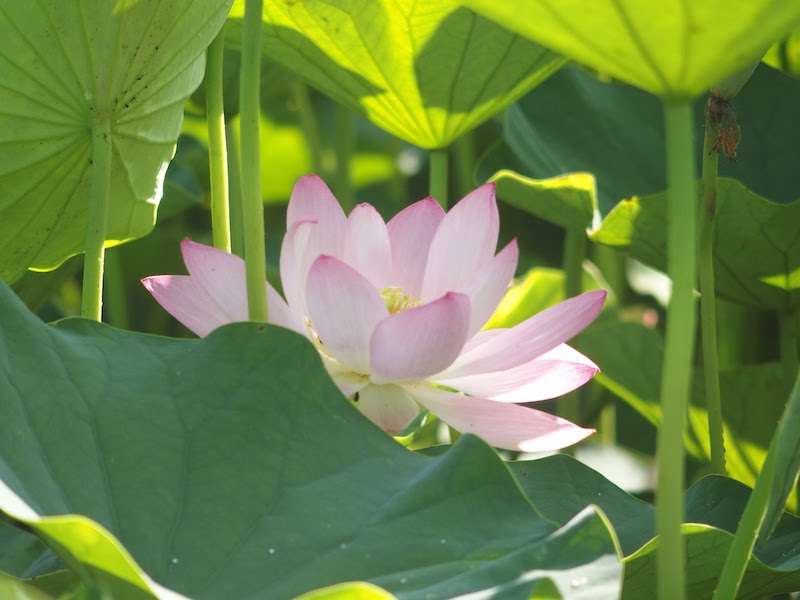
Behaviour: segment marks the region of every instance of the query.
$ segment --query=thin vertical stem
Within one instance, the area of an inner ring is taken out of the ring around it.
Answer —
[[[429,154],[429,177],[429,192],[432,197],[437,200],[442,207],[446,210],[448,206],[448,154],[446,149],[444,150],[431,150]]]
[[[208,130],[212,227],[214,247],[229,252],[231,251],[231,239],[229,205],[228,174],[223,89],[224,27],[214,39],[208,49],[205,75],[207,124]]]
[[[696,276],[696,231],[695,172],[691,103],[687,101],[664,101],[666,141],[668,200],[668,223],[667,242],[668,274],[674,284],[667,317],[663,370],[660,394],[662,410],[662,419],[657,439],[658,484],[656,498],[656,526],[660,541],[657,556],[657,587],[659,600],[684,600],[686,593],[684,546],[681,533],[683,510],[684,463],[685,451],[683,440],[690,388],[696,321],[696,309],[693,295]]]
[[[714,593],[713,600],[727,600],[735,598],[753,549],[767,514],[774,487],[774,477],[784,468],[787,457],[791,459],[796,449],[797,427],[800,420],[800,371],[795,379],[794,385],[761,469],[758,474],[755,485],[738,525],[735,536]],[[784,464],[776,466],[781,457]]]
[[[458,185],[458,193],[459,197],[464,197],[474,188],[473,177],[473,171],[476,159],[475,136],[473,129],[464,134],[453,144],[455,169]]]
[[[336,171],[334,185],[335,195],[346,212],[355,207],[355,201],[351,177],[351,161],[356,139],[356,114],[344,105],[336,103],[334,109],[334,144],[336,159]]]
[[[126,330],[130,328],[130,321],[128,315],[128,305],[124,282],[123,269],[118,247],[106,253],[105,262],[105,301],[107,322],[114,327]]]
[[[563,266],[565,274],[564,291],[565,297],[569,298],[579,295],[582,290],[582,277],[586,246],[586,234],[582,228],[570,228],[566,230],[563,255]],[[580,392],[576,390],[559,398],[557,405],[558,415],[570,421],[577,421],[580,417]]]
[[[713,246],[714,224],[716,209],[716,182],[718,167],[718,151],[709,149],[709,140],[712,133],[712,125],[706,122],[706,128],[703,152],[701,198],[699,215],[698,238],[698,273],[699,277],[701,334],[705,383],[712,470],[721,475],[726,474],[722,411],[719,382],[719,365],[717,348],[716,309],[713,258]]]
[[[232,122],[227,122],[226,127],[226,137],[228,141],[229,197],[231,240],[231,252],[240,257],[244,258],[244,233],[240,162],[239,155],[239,136]]]
[[[262,0],[246,0],[242,36],[240,83],[240,118],[242,210],[244,234],[248,312],[250,321],[266,322],[268,318],[266,291],[266,258],[264,212],[261,184],[260,135],[260,105],[259,101],[261,48]]]
[[[110,121],[107,115],[94,121],[92,125],[92,158],[85,246],[81,316],[101,322],[102,316],[103,275],[110,186],[112,151],[110,133]]]

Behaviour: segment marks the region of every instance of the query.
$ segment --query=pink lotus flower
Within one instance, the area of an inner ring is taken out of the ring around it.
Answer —
[[[517,266],[518,248],[515,239],[495,255],[500,223],[492,183],[476,189],[445,214],[436,201],[429,197],[406,208],[386,224],[375,209],[367,204],[358,205],[347,218],[326,185],[314,175],[298,181],[288,206],[287,229],[280,256],[280,270],[286,301],[267,283],[269,321],[306,335],[315,345],[334,381],[368,418],[390,433],[403,432],[424,406],[458,431],[475,433],[496,447],[525,451],[547,451],[573,444],[594,432],[547,413],[524,407],[517,403],[551,399],[581,386],[599,370],[594,363],[564,343],[592,322],[601,309],[606,294],[602,291],[589,292],[547,309],[512,328],[481,331],[505,293]],[[244,262],[236,256],[186,240],[181,246],[189,276],[150,276],[142,282],[164,308],[200,337],[225,323],[248,320]]]

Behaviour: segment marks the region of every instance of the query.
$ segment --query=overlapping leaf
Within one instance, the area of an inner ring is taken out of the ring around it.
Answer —
[[[721,177],[717,182],[714,248],[715,287],[718,294],[732,301],[775,310],[791,310],[800,306],[800,201],[786,205],[772,203],[754,194],[737,181]],[[618,205],[591,236],[593,240],[607,245],[623,247],[633,256],[662,271],[666,271],[666,195],[660,195],[629,199]]]
[[[622,597],[628,600],[643,600],[655,597],[655,551],[658,541],[652,539],[655,531],[653,506],[629,495],[589,468],[568,456],[557,455],[540,460],[515,463],[510,465],[524,491],[542,514],[557,522],[563,522],[578,507],[591,503],[599,505],[613,524],[625,556],[625,581]],[[747,487],[734,480],[717,476],[710,476],[702,479],[685,492],[685,516],[682,531],[687,544],[687,576],[690,599],[710,598],[750,491]],[[795,590],[800,584],[800,519],[784,513],[776,537],[756,550],[748,565],[739,599],[757,598]]]
[[[332,385],[315,351],[303,338],[280,328],[250,324],[230,325],[201,340],[175,340],[128,333],[83,320],[67,320],[52,328],[41,323],[4,286],[0,287],[0,413],[0,479],[11,488],[0,492],[0,508],[11,518],[34,529],[82,579],[99,586],[149,598],[166,595],[147,577],[193,598],[287,597],[340,581],[369,580],[404,599],[449,596],[496,588],[509,598],[526,598],[539,579],[551,578],[564,598],[615,598],[619,592],[620,564],[605,520],[593,510],[584,511],[559,531],[530,507],[494,451],[470,435],[441,457],[425,457],[405,450],[361,416]],[[570,582],[583,578],[591,583],[573,589]],[[133,561],[117,544],[120,539]]]
[[[692,97],[705,92],[714,84],[759,58],[770,45],[800,25],[800,4],[778,0],[707,0],[699,3],[680,0],[662,0],[647,2],[632,0],[531,0],[521,3],[515,0],[461,0],[464,4],[516,32],[613,77],[637,86],[661,97]]]
[[[564,59],[459,6],[455,0],[441,0],[434,3],[395,2],[387,0],[306,0],[302,2],[268,2],[264,4],[264,55],[282,64],[322,91],[363,114],[381,128],[416,145],[427,148],[446,147],[455,139],[497,113],[563,65]],[[226,40],[233,46],[240,44],[244,2],[238,0],[231,11]]]
[[[91,163],[91,124],[95,119],[108,117],[111,122],[112,152],[111,194],[107,238],[110,245],[148,234],[154,225],[163,177],[180,129],[184,101],[203,79],[204,50],[221,26],[232,0],[199,0],[191,3],[144,0],[133,2],[108,2],[104,0],[83,0],[72,2],[8,2],[0,6],[0,36],[4,40],[0,60],[0,185],[0,278],[12,282],[28,268],[50,269],[83,250]]]

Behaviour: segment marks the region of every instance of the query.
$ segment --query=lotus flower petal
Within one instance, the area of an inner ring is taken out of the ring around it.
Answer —
[[[478,270],[469,282],[461,289],[457,290],[465,293],[469,296],[471,312],[468,336],[473,336],[483,327],[493,314],[506,292],[515,272],[518,258],[518,247],[515,239],[511,241],[506,247],[491,260]]]
[[[398,434],[404,430],[418,414],[420,409],[417,403],[402,387],[395,385],[369,385],[360,390],[356,404],[361,412],[380,427],[389,433]]]
[[[406,391],[418,402],[460,432],[476,434],[492,445],[500,448],[525,452],[534,452],[555,450],[572,445],[592,434],[595,430],[582,428],[559,417],[515,404],[496,402],[492,400],[456,394],[422,384],[405,386]]]
[[[380,215],[373,207],[367,204],[360,204],[354,208],[348,219],[344,248],[344,261],[372,282],[376,288],[382,288],[390,285],[392,262],[391,247],[387,227]]]
[[[570,339],[593,321],[600,312],[606,296],[606,291],[592,291],[564,301],[541,312],[512,328],[508,329],[464,353],[440,377],[448,379],[469,375],[505,370],[518,366],[535,358],[554,348]]]
[[[442,208],[431,196],[407,207],[390,220],[387,226],[390,239],[393,268],[393,284],[403,289],[414,298],[420,297],[431,242],[435,233],[445,214]]]
[[[447,379],[432,378],[435,382],[459,390],[472,396],[488,398],[497,401],[517,403],[538,401],[551,399],[570,392],[584,384],[594,376],[599,370],[595,364],[583,355],[566,344],[562,344],[554,349],[526,363],[507,370]]]
[[[432,239],[421,292],[421,299],[426,302],[440,297],[448,291],[459,290],[471,279],[478,269],[490,261],[494,257],[499,231],[499,216],[495,197],[494,184],[490,183],[479,188],[467,195],[446,214],[439,225]]]
[[[465,295],[451,292],[436,301],[392,315],[378,323],[370,342],[371,366],[371,378],[374,383],[399,383],[420,381],[440,371],[453,362],[462,349],[466,339],[469,320],[469,298]]]
[[[333,257],[322,256],[316,260],[309,273],[306,298],[310,320],[321,344],[330,355],[343,365],[360,374],[370,374],[370,339],[378,323],[389,316],[389,312],[377,289],[364,277],[348,265]]]

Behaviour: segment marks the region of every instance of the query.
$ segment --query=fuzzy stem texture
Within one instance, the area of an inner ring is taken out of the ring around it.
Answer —
[[[231,239],[231,252],[244,259],[243,208],[242,201],[241,178],[239,151],[239,137],[236,129],[230,120],[226,125],[226,138],[228,142],[228,149],[229,200]]]
[[[268,318],[266,291],[266,258],[264,212],[261,183],[260,136],[260,64],[261,58],[262,0],[246,0],[242,37],[240,84],[240,117],[242,208],[244,235],[248,313],[250,321],[267,322]]]
[[[714,224],[716,209],[716,182],[718,167],[718,151],[708,149],[712,129],[711,124],[707,123],[703,151],[701,201],[699,216],[698,247],[698,273],[699,277],[701,333],[704,371],[712,468],[715,473],[722,475],[726,474],[722,410],[719,382],[719,364],[717,348],[716,311],[713,258],[713,246]]]
[[[658,483],[656,498],[656,527],[660,542],[657,554],[657,589],[659,600],[682,600],[686,597],[685,550],[681,534],[683,511],[684,464],[685,454],[683,439],[690,388],[696,321],[696,309],[693,295],[696,276],[696,220],[694,148],[692,126],[693,117],[691,104],[688,100],[676,101],[667,100],[664,105],[666,140],[668,199],[667,217],[668,221],[667,243],[668,273],[674,285],[667,315],[663,371],[660,391],[662,418],[657,441]]]
[[[88,210],[85,243],[84,270],[83,274],[81,316],[99,322],[102,318],[103,277],[105,253],[105,244],[109,203],[112,151],[110,132],[110,121],[107,115],[95,120],[92,125],[92,160]]]
[[[351,179],[351,160],[356,140],[356,114],[344,105],[337,103],[335,107],[334,120],[335,133],[334,138],[334,144],[336,159],[336,172],[334,184],[335,194],[345,211],[349,212],[356,204]]]

